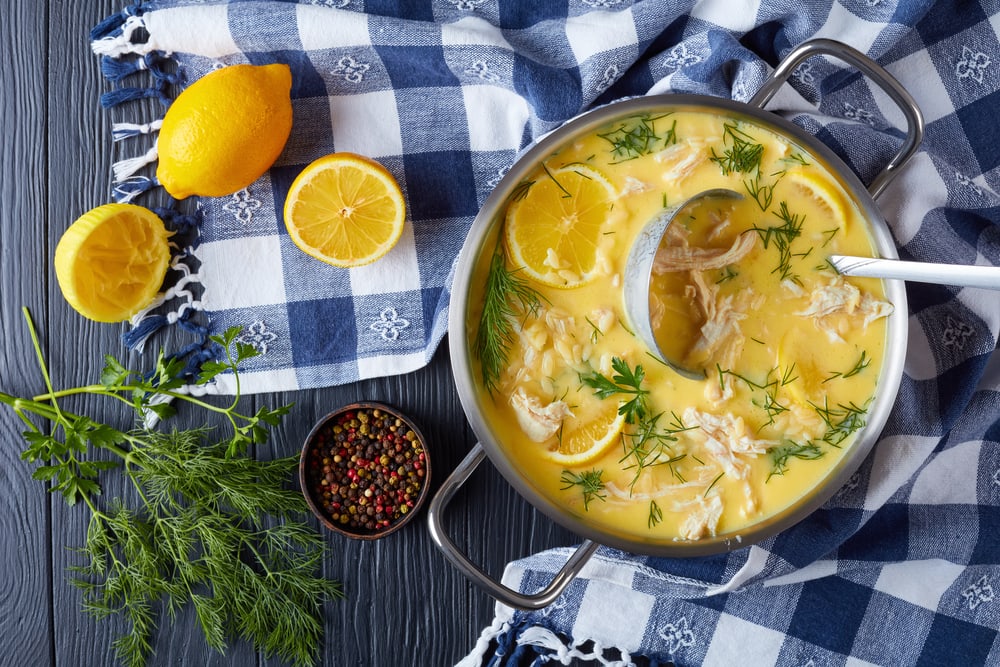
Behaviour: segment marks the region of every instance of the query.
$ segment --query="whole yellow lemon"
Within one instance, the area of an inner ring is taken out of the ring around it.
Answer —
[[[290,96],[292,72],[286,64],[275,64],[259,66],[240,64],[222,68],[205,75],[180,93],[166,112],[158,139],[159,161],[156,174],[158,180],[171,196],[180,199],[193,195],[216,197],[231,194],[248,186],[264,174],[280,155],[291,132],[293,114]]]

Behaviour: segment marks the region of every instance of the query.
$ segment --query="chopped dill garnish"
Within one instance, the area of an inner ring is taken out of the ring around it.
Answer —
[[[788,210],[787,202],[781,201],[779,207],[779,211],[775,214],[784,224],[768,227],[761,227],[755,226],[750,228],[757,232],[766,251],[772,245],[777,249],[779,256],[778,266],[771,273],[778,273],[781,280],[789,280],[801,284],[801,278],[791,270],[791,260],[794,255],[791,251],[791,245],[801,234],[804,217],[798,214],[793,214]]]
[[[652,528],[659,524],[662,520],[662,511],[655,501],[656,500],[650,500],[648,520],[647,523],[648,528]]]
[[[674,477],[683,480],[674,465],[686,458],[686,454],[672,454],[671,443],[679,441],[676,434],[694,428],[685,426],[679,417],[673,412],[671,422],[665,429],[658,429],[658,422],[663,413],[642,420],[634,432],[623,435],[622,440],[624,454],[618,463],[624,463],[630,459],[634,461],[622,467],[623,470],[636,470],[630,484],[630,490],[634,488],[643,471],[653,466],[667,465]]]
[[[591,329],[590,339],[591,343],[596,344],[598,341],[599,337],[603,335],[604,333],[590,318],[585,316],[585,321],[590,325]]]
[[[765,481],[769,481],[772,476],[777,475],[783,475],[788,469],[788,462],[790,458],[796,458],[802,460],[816,460],[824,456],[824,452],[815,444],[811,442],[805,444],[801,444],[791,441],[786,442],[788,443],[772,448],[769,452],[772,462],[772,469]]]
[[[546,174],[556,185],[563,193],[563,198],[571,198],[572,194],[558,181],[548,168],[546,164],[543,161],[541,165]]]
[[[545,298],[525,280],[507,268],[502,244],[498,240],[490,264],[483,297],[483,306],[475,341],[475,346],[480,362],[483,385],[491,395],[496,390],[501,376],[507,365],[509,352],[515,340],[514,325],[515,320],[528,314],[536,314]]]
[[[862,349],[860,357],[850,370],[843,372],[836,371],[831,373],[829,377],[823,381],[825,383],[837,378],[848,378],[857,375],[870,365],[871,359],[867,357],[867,351]]]
[[[794,163],[806,166],[810,164],[802,154],[798,152],[795,152],[788,156],[779,159],[781,162],[790,163]]]
[[[865,426],[865,416],[867,412],[867,406],[871,401],[870,397],[864,407],[860,407],[851,402],[846,405],[838,404],[836,408],[831,408],[826,400],[822,407],[810,402],[814,409],[827,426],[827,431],[821,440],[831,445],[837,447],[855,432]]]
[[[832,262],[828,256],[823,263],[816,266],[813,270],[820,271],[824,271],[828,270],[832,271],[836,274],[840,274],[836,267]]]
[[[762,345],[766,345],[766,343],[758,338],[752,337],[749,339],[756,343]]]
[[[668,130],[659,135],[655,126],[655,122],[672,114],[653,116],[642,114],[624,120],[614,129],[598,136],[608,142],[611,146],[611,154],[616,163],[631,160],[664,148],[677,142],[676,129],[676,118]]]
[[[619,316],[617,319],[619,325],[631,336],[635,337],[634,331],[628,327]]]
[[[755,171],[759,171],[764,149],[763,145],[755,142],[753,137],[739,129],[735,123],[726,123],[724,127],[723,142],[728,146],[720,157],[713,148],[709,159],[720,166],[724,175],[728,175],[734,172],[748,174]]]
[[[511,201],[520,201],[526,197],[531,187],[535,184],[535,180],[526,180],[520,182],[513,190],[510,196]]]
[[[706,489],[702,497],[707,497],[708,494],[715,486],[723,476],[725,472],[720,472]]]
[[[787,411],[788,407],[778,401],[778,392],[779,388],[797,380],[793,363],[782,372],[778,366],[769,369],[763,381],[756,382],[743,375],[721,367],[718,363],[716,367],[721,391],[725,391],[725,376],[730,376],[744,383],[754,394],[751,400],[752,404],[762,409],[769,420],[761,426],[768,426],[774,423],[776,417]],[[758,393],[763,393],[759,398]]]
[[[603,470],[592,469],[588,471],[577,473],[567,470],[563,470],[560,480],[564,485],[561,489],[568,490],[576,486],[579,486],[583,496],[585,510],[589,511],[589,503],[595,499],[603,501],[607,498],[604,492],[605,484],[602,479],[603,475]]]
[[[762,211],[766,211],[770,208],[773,198],[774,191],[777,181],[769,185],[762,183],[760,174],[758,172],[753,179],[746,179],[743,183],[747,191],[756,202]]]
[[[821,247],[826,247],[833,239],[840,230],[839,226],[838,228],[833,228],[822,232],[825,238],[823,243]]]
[[[610,379],[596,371],[589,374],[580,376],[582,383],[595,390],[595,394],[602,400],[614,395],[623,394],[632,396],[629,400],[622,403],[618,412],[625,416],[626,423],[637,424],[648,416],[648,390],[641,387],[645,374],[644,370],[641,365],[636,365],[635,369],[630,369],[626,361],[615,356],[612,360],[612,367],[615,372]]]
[[[728,265],[721,270],[721,277],[717,279],[715,284],[721,284],[728,281],[733,279],[739,275],[739,273],[735,271],[731,265]]]

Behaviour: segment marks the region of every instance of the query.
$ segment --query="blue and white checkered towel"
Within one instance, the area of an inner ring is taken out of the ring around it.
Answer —
[[[239,323],[245,340],[262,351],[246,381],[251,391],[313,387],[413,369],[425,363],[445,332],[450,267],[478,207],[523,147],[581,110],[622,97],[660,92],[692,92],[748,100],[774,65],[795,45],[816,36],[842,40],[884,64],[914,95],[928,123],[923,149],[879,200],[904,259],[1000,266],[1000,9],[995,0],[835,0],[831,2],[566,0],[558,1],[447,0],[394,3],[351,0],[224,3],[158,0],[133,6],[94,29],[95,46],[117,88],[106,95],[108,105],[144,97],[164,99],[216,66],[240,62],[286,62],[293,68],[295,125],[287,148],[270,174],[234,197],[202,200],[199,212],[163,210],[174,226],[201,232],[177,257],[174,286],[127,338],[134,344],[161,325],[177,323],[202,336]],[[718,557],[683,560],[646,558],[603,549],[557,603],[540,612],[516,613],[501,607],[466,664],[570,663],[588,654],[594,664],[978,665],[1000,663],[1000,363],[993,355],[1000,330],[1000,295],[980,290],[909,284],[911,332],[906,369],[896,407],[869,460],[836,497],[801,524],[761,544]],[[369,267],[344,272],[315,262],[293,248],[276,213],[293,176],[309,161],[335,149],[374,156],[392,171],[406,192],[410,215],[404,239],[386,258]],[[838,61],[815,57],[801,65],[769,108],[815,133],[868,182],[900,144],[902,117],[885,95]],[[116,191],[125,198],[156,186],[144,173],[155,154],[143,152],[134,136],[156,132],[155,118],[123,118],[115,130],[135,147],[118,166]],[[509,565],[505,581],[527,592],[538,588],[567,557],[556,549]],[[212,353],[194,344],[194,358]]]

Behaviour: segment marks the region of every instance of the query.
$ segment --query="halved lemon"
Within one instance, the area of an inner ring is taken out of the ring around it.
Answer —
[[[58,283],[67,302],[84,317],[100,322],[119,322],[129,318],[153,302],[162,285],[170,261],[169,234],[160,218],[150,210],[136,205],[115,203],[99,206],[79,217],[63,234],[55,250],[54,266]]]
[[[402,191],[393,176],[379,163],[366,157],[342,151],[322,157],[307,166],[292,183],[284,204],[284,221],[291,239],[302,251],[315,258],[337,267],[348,268],[366,265],[386,255],[398,241],[403,231],[406,209]]]
[[[586,283],[596,277],[598,250],[605,233],[609,228],[610,217],[616,198],[616,190],[602,173],[581,163],[545,171],[527,190],[524,196],[510,205],[506,218],[505,238],[512,262],[523,267],[524,274],[541,283],[560,288],[572,288]]]
[[[616,442],[624,427],[626,417],[618,412],[618,404],[614,402],[606,402],[606,407],[598,415],[576,427],[571,426],[564,430],[553,448],[546,450],[545,455],[548,459],[565,466],[575,466],[587,463],[602,455],[610,446]]]
[[[831,219],[842,226],[846,225],[848,220],[848,204],[846,196],[838,185],[817,171],[792,171],[787,176],[788,180],[798,194],[804,197],[812,199],[826,212],[830,215]]]

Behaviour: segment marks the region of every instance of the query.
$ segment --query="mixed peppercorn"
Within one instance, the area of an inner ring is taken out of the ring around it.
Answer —
[[[400,418],[380,408],[360,408],[344,412],[327,421],[316,433],[308,457],[306,477],[316,505],[334,525],[348,532],[362,534],[382,532],[405,517],[414,509],[427,479],[427,461],[424,446],[417,434]]]

